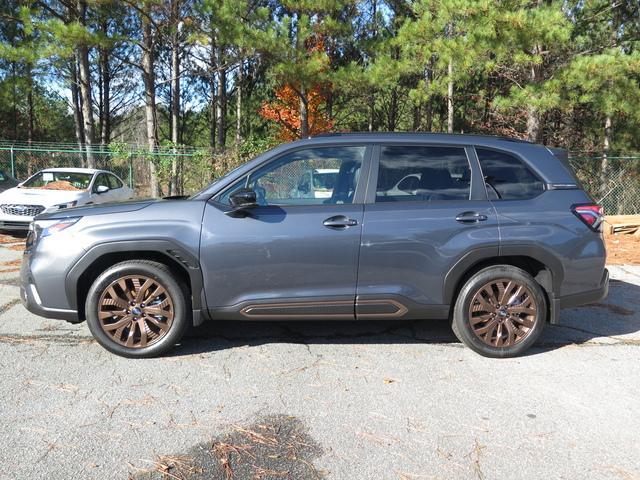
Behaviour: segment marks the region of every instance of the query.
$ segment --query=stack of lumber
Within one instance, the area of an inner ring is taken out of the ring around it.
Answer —
[[[608,234],[630,234],[640,236],[640,215],[609,215],[605,216],[604,225],[604,231]]]

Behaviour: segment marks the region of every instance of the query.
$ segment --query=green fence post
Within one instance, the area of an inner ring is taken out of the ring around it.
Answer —
[[[11,171],[11,176],[15,178],[15,166],[14,149],[12,144],[10,151],[10,155]]]
[[[129,188],[133,188],[133,165],[132,158],[129,158],[129,171],[128,178]]]

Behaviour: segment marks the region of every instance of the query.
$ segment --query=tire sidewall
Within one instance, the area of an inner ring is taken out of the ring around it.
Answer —
[[[153,262],[141,261],[130,261],[117,264],[103,272],[93,283],[88,293],[85,305],[85,311],[87,324],[92,334],[98,343],[112,353],[129,358],[144,358],[157,356],[167,351],[180,341],[189,323],[191,316],[191,311],[188,307],[185,289],[164,265]],[[128,348],[113,341],[101,327],[98,316],[98,305],[103,291],[114,281],[122,276],[138,274],[147,276],[161,283],[171,297],[174,309],[174,319],[168,333],[156,343],[150,346],[142,348]]]
[[[452,322],[454,333],[465,345],[483,356],[497,358],[506,358],[520,355],[530,348],[538,339],[542,333],[547,319],[547,299],[542,287],[526,272],[519,268],[507,265],[489,267],[479,271],[466,282],[460,291],[455,304]],[[524,340],[515,345],[507,347],[492,347],[484,343],[473,331],[470,324],[468,315],[469,307],[474,295],[479,288],[490,282],[502,278],[513,279],[526,285],[533,296],[539,313],[533,329]]]

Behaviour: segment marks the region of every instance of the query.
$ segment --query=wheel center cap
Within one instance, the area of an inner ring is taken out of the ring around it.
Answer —
[[[131,311],[133,315],[141,315],[142,313],[142,309],[136,306],[137,307],[132,308]]]
[[[508,312],[506,307],[503,307],[498,310],[498,314],[500,317],[504,317],[508,316]]]

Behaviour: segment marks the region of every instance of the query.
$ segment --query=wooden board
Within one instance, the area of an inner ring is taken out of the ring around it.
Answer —
[[[640,230],[640,215],[610,215],[605,217],[604,223],[605,221],[604,229],[607,234],[637,234]]]

